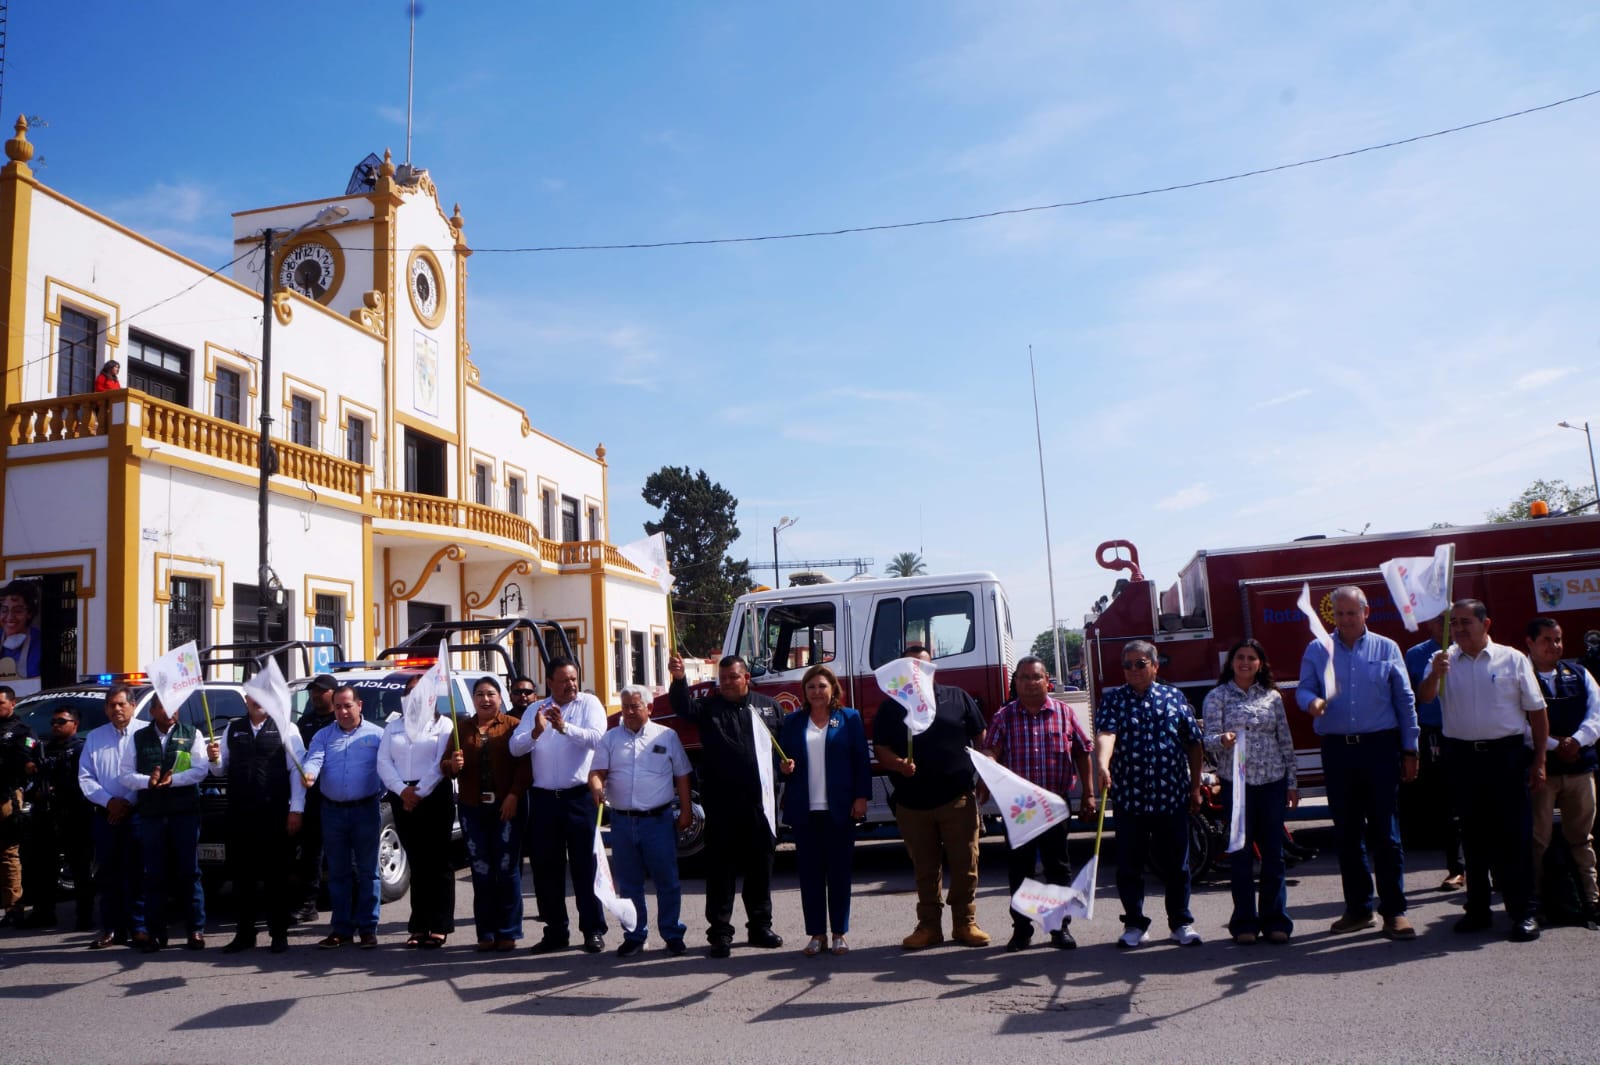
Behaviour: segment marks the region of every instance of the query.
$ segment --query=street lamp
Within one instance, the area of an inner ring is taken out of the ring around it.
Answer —
[[[790,528],[799,521],[799,517],[782,516],[779,524],[773,527],[774,586],[775,590],[781,587],[781,579],[779,575],[778,544],[778,535],[780,531]]]
[[[334,205],[325,208],[309,221],[291,230],[262,229],[264,256],[262,292],[263,333],[261,359],[258,510],[258,640],[264,644],[268,639],[272,577],[268,557],[269,534],[268,511],[269,478],[275,464],[270,438],[272,419],[270,412],[273,273],[273,237],[281,235],[287,240],[308,229],[333,223],[346,216],[350,210],[344,206]]]
[[[1585,433],[1591,467],[1591,474],[1595,495],[1595,501],[1590,504],[1597,507],[1597,513],[1600,513],[1600,475],[1596,471],[1596,463],[1589,423],[1585,421],[1581,427],[1562,420],[1557,426],[1575,430],[1580,430]]]

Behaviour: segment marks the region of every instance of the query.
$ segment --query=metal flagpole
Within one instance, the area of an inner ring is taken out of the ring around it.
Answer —
[[[1058,676],[1064,682],[1065,664],[1054,590],[1053,564],[1046,483],[1042,445],[1042,432],[1040,420],[1035,366],[1032,345],[1028,349],[1035,421],[1042,504],[1044,516],[1044,528],[1046,539],[1047,572],[1049,582],[1051,631]]]

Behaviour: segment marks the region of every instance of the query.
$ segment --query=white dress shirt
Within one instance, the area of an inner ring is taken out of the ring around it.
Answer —
[[[191,768],[172,774],[170,787],[182,787],[196,785],[204,781],[209,772],[209,765],[206,755],[206,736],[196,729],[189,747]],[[130,726],[130,739],[122,753],[120,779],[123,787],[131,793],[148,789],[150,785],[150,775],[138,771],[136,746],[131,740],[132,730]],[[157,732],[162,750],[166,752],[178,727],[176,723],[165,734]]]
[[[282,737],[284,745],[284,759],[290,782],[290,812],[303,813],[305,805],[305,790],[301,768],[296,759],[304,759],[305,753],[302,740],[297,730],[291,730],[290,736]],[[229,760],[229,745],[227,741],[227,729],[217,738],[220,750],[220,761],[210,764],[210,773],[224,777]],[[253,733],[257,737],[268,719],[264,718],[259,725],[247,718]]]
[[[828,726],[826,722],[820,727],[807,718],[805,738],[807,759],[808,808],[812,811],[827,811],[829,807],[826,783],[826,743]]]
[[[603,706],[595,696],[581,691],[570,703],[560,706],[564,731],[559,732],[548,725],[535,741],[533,734],[537,714],[548,710],[555,702],[550,698],[526,708],[517,728],[509,740],[509,750],[514,757],[532,752],[532,781],[535,788],[560,790],[586,784],[594,752],[607,728],[607,715]]]
[[[1528,713],[1545,709],[1546,704],[1530,660],[1520,651],[1490,640],[1476,656],[1466,655],[1458,644],[1449,649],[1450,670],[1443,678],[1440,694],[1444,736],[1452,739],[1472,741],[1493,740],[1526,733]]]
[[[591,769],[606,772],[605,789],[607,801],[614,809],[639,812],[669,805],[676,796],[675,778],[690,774],[690,765],[677,733],[662,725],[649,721],[636,733],[621,725],[606,732],[595,748]]]
[[[420,741],[415,741],[406,733],[402,717],[386,725],[379,747],[376,766],[379,777],[387,790],[398,796],[403,793],[409,781],[416,781],[415,790],[418,797],[426,797],[444,780],[440,764],[451,741],[452,729],[450,719],[437,716]]]
[[[110,721],[94,729],[87,736],[80,757],[78,779],[80,789],[86,799],[96,806],[107,808],[111,800],[117,798],[132,801],[133,792],[122,785],[121,776],[124,752],[132,752],[134,734],[151,723],[147,720],[137,719],[130,722],[126,729],[120,733]]]

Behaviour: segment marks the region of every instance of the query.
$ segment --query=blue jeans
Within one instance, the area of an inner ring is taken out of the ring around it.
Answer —
[[[197,813],[136,814],[134,820],[143,858],[144,911],[141,919],[135,915],[134,932],[146,932],[159,940],[167,937],[167,905],[169,895],[188,900],[186,931],[190,934],[204,934],[206,924],[204,895],[197,854],[201,816]]]
[[[141,862],[138,837],[131,817],[115,825],[109,822],[103,810],[97,808],[91,820],[95,860],[94,889],[100,896],[101,932],[127,936],[144,926],[144,909]]]
[[[1385,918],[1405,914],[1407,905],[1403,887],[1404,858],[1397,817],[1400,772],[1400,740],[1396,730],[1351,736],[1333,735],[1323,737],[1322,756],[1329,810],[1337,832],[1345,915],[1369,917],[1375,908]],[[1376,890],[1374,894],[1374,866],[1376,870]]]
[[[1145,894],[1144,875],[1147,857],[1153,857],[1164,872],[1164,898],[1169,928],[1174,929],[1194,922],[1189,906],[1191,885],[1189,862],[1189,812],[1186,804],[1170,812],[1160,813],[1117,812],[1115,830],[1117,851],[1116,882],[1124,911],[1120,920],[1126,926],[1147,930],[1152,922],[1142,913]]]
[[[677,836],[674,813],[668,810],[651,817],[633,817],[614,814],[611,823],[610,843],[613,880],[619,895],[633,901],[639,921],[633,930],[625,932],[625,939],[642,943],[648,938],[649,927],[643,882],[647,873],[656,886],[659,933],[664,940],[682,939],[687,929],[680,919],[681,893],[677,862]]]
[[[356,806],[343,806],[324,799],[320,804],[322,847],[328,865],[327,884],[330,896],[332,933],[346,938],[357,932],[376,932],[380,909],[379,847],[381,816],[379,797],[375,798]]]
[[[853,856],[856,828],[853,822],[837,823],[828,811],[810,811],[804,821],[793,826],[805,929],[807,936],[825,935],[831,926],[833,935],[845,935],[849,929]]]
[[[502,822],[498,803],[459,806],[459,815],[467,846],[473,891],[473,910],[476,935],[479,940],[506,939],[514,940],[522,938],[524,910],[521,869],[522,823],[520,816]]]
[[[1233,910],[1228,926],[1230,934],[1293,933],[1293,924],[1286,912],[1287,893],[1283,852],[1285,810],[1288,790],[1287,777],[1276,781],[1250,785],[1244,789],[1245,821],[1245,845],[1230,855]],[[1259,911],[1253,864],[1254,852],[1260,852]],[[1227,810],[1232,811],[1232,788],[1228,786]]]

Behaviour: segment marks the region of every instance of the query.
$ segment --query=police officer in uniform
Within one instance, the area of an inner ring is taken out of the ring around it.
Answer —
[[[266,919],[273,954],[286,952],[290,910],[288,883],[292,838],[300,831],[305,803],[305,789],[298,763],[305,753],[297,730],[284,736],[256,698],[246,694],[248,716],[231,721],[220,743],[209,745],[210,773],[227,778],[226,850],[236,905],[237,932],[223,952],[237,953],[257,946],[257,916],[261,909],[260,891],[265,889]]]
[[[0,920],[0,927],[20,928],[23,924],[22,895],[22,870],[20,851],[23,833],[22,803],[24,789],[37,770],[37,742],[29,726],[13,714],[15,695],[10,686],[0,686],[0,905],[5,911]]]
[[[77,785],[85,737],[78,735],[79,711],[65,703],[53,709],[50,724],[51,733],[39,752],[39,771],[35,779],[32,827],[25,873],[28,897],[34,906],[27,923],[34,927],[53,927],[57,924],[56,904],[61,866],[65,864],[75,890],[77,931],[88,931],[94,927],[93,903],[94,893],[91,884],[92,852],[91,805]]]

